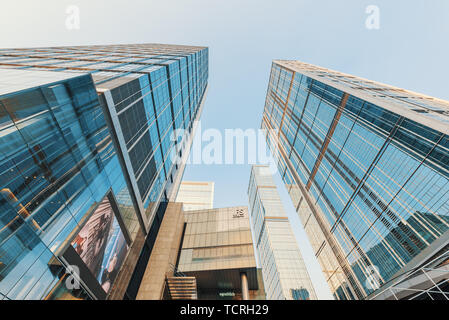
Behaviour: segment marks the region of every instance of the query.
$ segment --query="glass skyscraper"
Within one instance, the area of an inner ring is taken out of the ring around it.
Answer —
[[[184,168],[182,164],[172,162],[173,154],[183,158],[188,155],[192,137],[202,110],[208,76],[208,48],[202,47],[150,44],[133,45],[85,46],[0,50],[0,194],[0,299],[112,299],[133,298],[128,285],[136,280],[133,274],[142,252],[149,252],[163,216],[164,203],[175,200]],[[185,135],[175,140],[172,134],[178,129],[185,129]],[[66,280],[73,281],[74,276],[81,286],[67,286]]]
[[[255,244],[262,270],[267,299],[272,300],[316,300],[316,295],[313,286],[300,252],[288,218],[285,212],[275,184],[268,166],[252,165],[248,191],[251,220],[255,237]]]
[[[297,61],[285,61],[275,60],[272,65],[261,127],[267,129],[267,142],[277,161],[279,170],[334,296],[338,299],[361,299],[373,294],[390,280],[420,263],[447,245],[449,222],[449,102]]]

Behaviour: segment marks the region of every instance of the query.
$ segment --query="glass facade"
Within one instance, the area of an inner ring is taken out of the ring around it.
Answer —
[[[0,96],[1,120],[1,167],[0,266],[0,295],[6,299],[46,299],[65,277],[65,269],[58,259],[73,231],[78,229],[85,218],[102,200],[106,193],[121,194],[120,204],[123,214],[130,212],[136,215],[129,201],[130,197],[104,117],[100,107],[92,78],[88,75],[63,74],[68,79]],[[51,72],[34,72],[14,70],[0,71],[2,77],[17,76],[24,80],[31,78],[36,79],[51,78]],[[62,285],[56,295],[68,298],[72,294]],[[129,233],[133,231],[132,221],[129,222]]]
[[[214,182],[183,181],[182,181],[175,201],[183,203],[183,210],[186,211],[208,209],[213,209],[214,189]]]
[[[449,300],[449,245],[446,245],[439,251],[417,268],[414,268],[403,273],[382,287],[382,290],[380,290],[370,297],[370,299],[377,300],[426,300],[430,301],[437,300]]]
[[[275,184],[268,166],[252,166],[248,192],[252,224],[255,237],[255,242],[262,270],[267,299],[272,300],[316,300],[316,295],[293,233],[287,216],[285,212]]]
[[[261,127],[267,129],[267,142],[278,163],[279,170],[331,289],[337,299],[363,299],[403,270],[406,265],[437,239],[448,234],[449,222],[449,140],[447,125],[449,120],[449,103],[427,96],[296,61],[273,61]]]
[[[0,299],[106,298],[107,293],[117,294],[112,283],[120,269],[113,253],[116,247],[105,245],[104,249],[113,263],[99,273],[105,293],[98,294],[94,276],[81,279],[82,289],[68,293],[62,283],[68,276],[66,272],[67,258],[79,243],[71,245],[73,239],[94,214],[95,210],[106,197],[117,220],[111,219],[105,226],[103,241],[116,238],[132,247],[138,235],[143,238],[157,221],[155,215],[160,203],[175,199],[184,167],[171,162],[173,152],[183,156],[190,152],[180,147],[182,141],[172,139],[172,133],[178,129],[185,129],[187,133],[182,139],[193,135],[202,109],[208,75],[208,48],[202,47],[150,44],[134,45],[87,46],[0,50],[0,116],[1,196],[0,233]],[[133,270],[134,264],[125,260],[128,269]],[[120,260],[127,251],[120,250]],[[134,251],[132,259],[137,260],[138,255]],[[125,272],[128,279],[133,272]]]

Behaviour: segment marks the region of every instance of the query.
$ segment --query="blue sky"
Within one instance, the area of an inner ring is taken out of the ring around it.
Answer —
[[[34,1],[2,1],[0,8],[0,47],[15,47],[152,42],[209,46],[209,90],[202,118],[202,127],[222,130],[226,128],[259,128],[272,59],[295,59],[449,100],[448,80],[449,68],[449,0],[394,0],[376,1],[351,0],[269,1],[257,0],[161,0],[157,1],[131,0],[126,1],[74,0]],[[215,181],[215,207],[247,205],[248,165],[190,165],[185,173],[185,179]],[[275,177],[289,214],[319,297],[325,298],[330,296],[321,272],[279,177]],[[368,30],[365,26],[366,15],[365,8],[369,5],[377,5],[380,10],[380,30]],[[68,30],[65,26],[67,5],[77,5],[80,10],[80,30]]]

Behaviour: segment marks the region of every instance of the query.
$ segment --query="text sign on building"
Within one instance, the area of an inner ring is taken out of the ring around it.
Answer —
[[[236,211],[233,215],[233,218],[237,218],[244,217],[244,213],[243,209],[236,209]]]

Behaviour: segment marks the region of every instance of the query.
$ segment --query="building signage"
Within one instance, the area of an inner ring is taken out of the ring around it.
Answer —
[[[243,209],[236,209],[236,211],[233,215],[233,218],[237,218],[244,217],[244,213]]]

